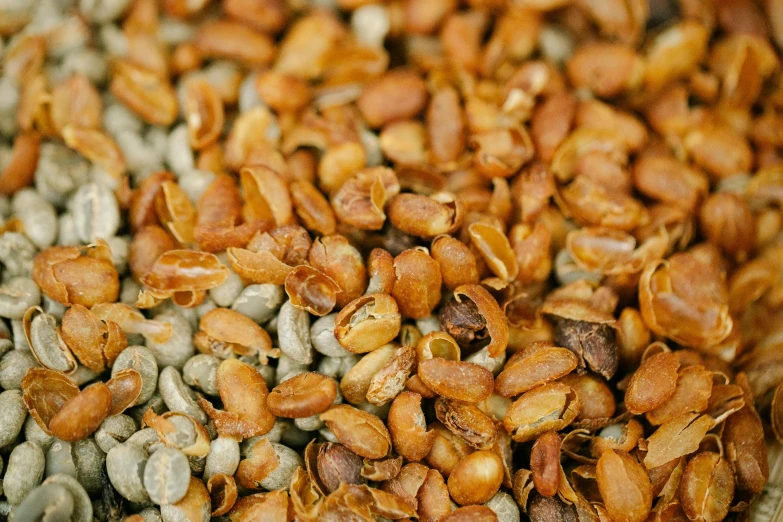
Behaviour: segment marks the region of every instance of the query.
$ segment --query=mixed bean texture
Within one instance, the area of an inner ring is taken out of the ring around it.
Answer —
[[[416,520],[427,522],[701,522],[762,520],[769,477],[768,446],[783,432],[783,0],[0,0],[0,519],[12,522],[317,522]]]

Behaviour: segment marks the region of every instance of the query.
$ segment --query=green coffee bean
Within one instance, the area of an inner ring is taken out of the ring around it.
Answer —
[[[195,350],[192,340],[193,330],[190,323],[182,314],[173,312],[160,313],[153,318],[156,320],[171,324],[172,330],[170,339],[164,343],[157,343],[151,340],[147,340],[146,345],[153,353],[159,367],[173,366],[178,369],[182,368],[187,360],[194,354]]]
[[[67,373],[76,369],[76,362],[65,344],[60,337],[56,319],[52,316],[43,312],[41,308],[34,308],[26,313],[33,317],[29,324],[29,330],[25,332],[29,337],[30,348],[37,361],[43,366],[50,369]]]
[[[241,279],[235,272],[229,268],[230,273],[227,279],[218,286],[209,290],[209,296],[216,305],[222,307],[230,307],[245,287]],[[224,252],[218,255],[218,257],[224,265],[230,267],[227,256]]]
[[[157,387],[158,373],[158,365],[154,353],[149,349],[143,346],[129,346],[119,354],[112,368],[112,376],[116,375],[119,371],[129,368],[135,369],[140,375],[142,379],[142,389],[136,403],[139,404],[145,403],[151,399]]]
[[[7,500],[13,505],[19,505],[35,487],[41,484],[45,465],[45,459],[43,451],[37,444],[28,441],[20,444],[14,448],[9,457],[6,472],[4,477],[3,486]]]
[[[314,322],[310,329],[310,335],[313,347],[320,353],[328,357],[344,357],[352,354],[344,349],[337,340],[334,335],[336,313],[321,317]]]
[[[69,208],[74,220],[76,233],[82,243],[93,243],[97,238],[108,239],[116,233],[120,224],[120,216],[117,201],[112,190],[107,187],[97,183],[89,183],[79,187],[69,202]]]
[[[37,285],[31,278],[25,277],[16,277],[9,280],[4,284],[0,290],[0,317],[15,319],[22,319],[28,308],[38,305],[41,299],[41,292]]]
[[[51,203],[59,207],[63,207],[72,193],[79,187],[89,182],[91,166],[89,162],[78,153],[60,143],[52,142],[47,142],[42,144],[35,175],[35,186],[39,193]]]
[[[187,361],[183,368],[183,379],[188,385],[199,388],[205,395],[217,396],[218,392],[216,380],[218,367],[221,361],[217,357],[207,354],[196,354]]]
[[[9,279],[13,277],[30,277],[32,272],[33,260],[37,252],[35,245],[22,233],[8,231],[0,235],[0,261],[4,268],[4,277]]]
[[[207,423],[207,417],[203,410],[197,404],[194,393],[184,382],[178,370],[172,366],[168,366],[160,373],[158,385],[160,393],[167,407],[172,411],[177,411],[186,413],[194,418],[199,422],[203,424]]]
[[[211,442],[210,451],[206,458],[203,480],[206,482],[213,476],[217,474],[222,473],[229,475],[234,475],[238,466],[240,459],[240,448],[238,442],[232,439],[219,437]]]
[[[106,455],[92,438],[80,440],[75,442],[73,448],[73,454],[75,459],[77,472],[77,478],[88,493],[94,494],[100,491],[102,486],[101,481],[101,473],[106,459]]]
[[[51,484],[56,484],[62,486],[67,489],[73,501],[73,512],[70,518],[70,522],[92,522],[93,516],[93,510],[90,498],[83,486],[71,476],[62,474],[58,474],[49,477],[43,482],[43,486]]]
[[[148,453],[139,445],[127,442],[116,446],[107,453],[106,462],[106,468],[110,482],[116,491],[129,501],[142,503],[151,501],[144,486],[144,470],[148,460]]]
[[[241,313],[249,317],[259,324],[263,324],[272,319],[282,303],[284,298],[284,292],[281,286],[270,284],[258,284],[247,286],[236,298],[231,305],[231,309]]]
[[[57,438],[44,432],[32,416],[28,416],[24,423],[23,431],[25,440],[37,443],[46,452]]]
[[[286,301],[281,307],[277,319],[278,340],[281,352],[295,361],[301,364],[308,365],[313,361],[313,350],[310,337],[310,317],[308,313],[293,306],[290,301]]]
[[[153,428],[145,428],[134,433],[124,442],[127,444],[133,444],[139,446],[147,452],[153,447],[161,444],[160,440]]]
[[[307,417],[294,419],[294,425],[301,430],[309,432],[310,431],[316,431],[324,426],[324,422],[320,420],[320,415],[314,415]]]
[[[151,455],[145,466],[143,479],[145,488],[152,501],[158,504],[173,504],[182,499],[187,491],[190,482],[191,472],[187,457],[179,450],[163,447]]]
[[[501,491],[497,493],[488,501],[484,505],[493,510],[497,516],[499,522],[518,522],[521,520],[519,507],[513,497],[507,493]]]
[[[284,379],[287,376],[308,371],[308,365],[301,363],[283,353],[279,358],[275,373],[275,385],[280,384]]]
[[[45,476],[49,477],[58,474],[65,474],[72,477],[77,478],[78,474],[76,459],[73,450],[73,444],[69,442],[55,439],[46,453]]]
[[[52,205],[37,192],[30,188],[20,190],[14,196],[12,202],[12,210],[15,215],[23,223],[25,234],[39,249],[44,249],[54,244],[57,233],[57,215]]]
[[[51,483],[39,486],[32,490],[21,503],[14,508],[9,517],[9,522],[69,522],[74,512],[74,500],[69,490],[62,484]]]
[[[15,441],[23,427],[27,414],[27,410],[24,404],[22,394],[19,390],[8,390],[0,393],[0,448],[4,447]]]
[[[144,520],[146,522],[162,522],[161,514],[159,510],[153,507],[149,507],[142,510],[138,513]]]
[[[126,415],[121,414],[112,416],[105,419],[94,435],[95,441],[103,452],[107,452],[112,448],[118,444],[124,442],[137,430],[137,426],[134,420]]]
[[[270,491],[278,489],[283,489],[288,487],[297,468],[304,467],[304,463],[300,455],[288,446],[272,442],[272,446],[279,461],[279,465],[263,480],[259,484],[262,488]]]
[[[480,365],[496,375],[502,370],[506,360],[505,352],[498,357],[493,358],[489,356],[488,349],[485,347],[465,357],[465,361]]]
[[[341,379],[362,357],[352,354],[345,357],[341,357],[337,358],[333,357],[324,357],[319,363],[317,371],[325,375],[332,377],[336,379]]]
[[[29,369],[39,365],[29,350],[11,350],[4,355],[0,361],[0,387],[6,390],[21,390],[21,380]]]

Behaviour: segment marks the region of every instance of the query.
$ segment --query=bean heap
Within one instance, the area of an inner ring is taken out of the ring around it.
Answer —
[[[771,508],[763,493],[770,474],[767,445],[783,437],[783,15],[782,0],[0,0],[0,518],[13,522],[317,522],[392,520],[578,522],[747,521]]]

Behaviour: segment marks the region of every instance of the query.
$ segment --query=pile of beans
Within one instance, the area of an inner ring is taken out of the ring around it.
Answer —
[[[419,521],[646,522],[750,520],[769,509],[767,444],[783,432],[783,0],[0,0],[0,518],[10,522]]]

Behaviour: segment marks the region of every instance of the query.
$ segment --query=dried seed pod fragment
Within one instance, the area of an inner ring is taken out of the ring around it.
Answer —
[[[440,358],[434,358],[428,360],[420,361],[418,367],[418,374],[423,383],[434,392],[444,397],[461,401],[475,403],[485,399],[493,392],[493,377],[491,372],[478,364],[462,361],[452,361]]]
[[[256,31],[242,23],[225,20],[215,20],[200,25],[193,42],[205,57],[238,61],[249,67],[262,67],[268,65],[274,57],[275,47],[271,38],[266,34]]]
[[[224,515],[232,510],[237,501],[238,497],[237,485],[233,476],[222,473],[211,476],[207,483],[207,488],[210,495],[212,510],[212,516],[219,516]]]
[[[514,440],[520,442],[532,440],[546,431],[557,431],[569,425],[577,416],[581,408],[578,396],[570,387],[560,383],[550,383],[538,387],[520,396],[507,411],[503,421],[504,426]]]
[[[31,416],[45,433],[50,434],[49,424],[53,417],[62,409],[64,405],[79,394],[79,388],[62,373],[44,368],[30,368],[22,379],[21,384],[24,402]]]
[[[134,190],[129,203],[129,223],[132,232],[137,233],[140,229],[146,225],[158,225],[158,218],[156,212],[156,200],[161,187],[164,182],[177,180],[172,172],[164,171],[158,171],[151,174],[139,183],[138,187]]]
[[[714,425],[714,420],[708,415],[700,415],[696,413],[688,413],[671,420],[660,426],[647,440],[647,453],[643,461],[645,466],[649,469],[657,467],[677,458],[691,453],[697,450],[704,436]]]
[[[350,302],[363,294],[367,285],[367,272],[363,257],[357,248],[343,235],[336,234],[331,236],[324,236],[316,239],[313,243],[307,257],[309,264],[322,272],[336,283],[340,289],[337,295],[337,307],[346,307]]]
[[[99,93],[86,76],[82,74],[76,74],[56,84],[52,90],[50,106],[52,125],[57,132],[61,134],[66,126],[71,125],[78,128],[93,129],[100,129],[102,107]]]
[[[88,308],[99,303],[116,301],[119,293],[119,279],[108,244],[100,238],[96,243],[83,248],[75,247],[49,247],[34,258],[32,278],[49,297],[65,305],[80,304]]]
[[[172,181],[163,181],[155,199],[155,209],[159,222],[169,230],[179,243],[184,245],[191,244],[194,240],[194,228],[196,221],[196,211],[187,195],[178,184]]]
[[[275,417],[269,410],[266,404],[268,392],[265,381],[255,368],[236,359],[225,359],[218,368],[217,377],[217,385],[224,410],[216,410],[206,399],[200,399],[199,404],[212,419],[218,432],[223,436],[231,438],[248,438],[253,436],[266,434],[274,427]]]
[[[596,458],[600,458],[604,451],[610,449],[628,452],[632,451],[637,445],[637,442],[644,436],[644,429],[640,422],[635,419],[631,419],[626,423],[610,424],[602,429],[590,442],[590,447],[592,455]]]
[[[142,277],[141,281],[147,294],[154,299],[176,298],[183,296],[198,294],[220,285],[230,275],[228,270],[212,253],[187,250],[170,250],[160,255],[155,261],[147,274]],[[145,302],[141,294],[140,301]]]
[[[579,370],[584,371],[588,367],[608,380],[615,374],[619,365],[619,358],[615,341],[614,317],[597,309],[586,302],[572,299],[562,300],[551,299],[544,304],[541,311],[552,319],[555,324],[555,337],[554,342],[559,346],[566,347],[576,354],[579,359]]]
[[[535,441],[531,450],[530,463],[532,475],[532,479],[536,489],[541,495],[548,497],[554,496],[558,492],[561,476],[560,452],[561,450],[561,437],[555,432],[551,431],[543,434]]]
[[[400,186],[394,171],[385,167],[373,167],[371,168],[363,169],[349,177],[331,196],[332,207],[338,219],[342,222],[360,229],[371,230],[380,230],[386,219],[384,208],[388,200],[397,196]]]
[[[337,384],[335,380],[315,372],[306,372],[286,380],[271,390],[266,399],[267,408],[275,416],[287,418],[303,418],[322,413],[328,409],[334,401],[337,394]]]
[[[634,457],[626,453],[612,450],[608,450],[603,453],[597,464],[596,475],[599,489],[607,510],[613,520],[620,520],[630,522],[641,522],[647,518],[652,506],[652,490],[650,481],[645,470]]]
[[[224,112],[222,100],[216,89],[206,80],[198,78],[191,78],[185,82],[183,101],[184,105],[183,110],[188,128],[191,147],[195,150],[201,150],[216,141],[219,137],[224,125]]]
[[[619,43],[595,42],[580,46],[569,60],[567,64],[567,72],[570,80],[575,86],[588,88],[599,97],[610,98],[629,91],[639,85],[643,78],[644,70],[644,64],[642,58],[636,54],[633,47]]]
[[[321,420],[325,421],[327,426],[341,443],[358,455],[367,458],[377,459],[386,457],[391,449],[391,439],[387,428],[377,416],[347,405],[336,405],[320,415]]]
[[[55,437],[67,441],[75,441],[83,439],[91,435],[99,427],[110,411],[112,400],[112,394],[108,386],[101,381],[86,388],[63,404],[60,410],[50,419],[48,428]]]
[[[699,215],[702,233],[714,244],[720,247],[723,251],[739,260],[745,260],[753,249],[756,241],[756,221],[754,215],[745,199],[738,195],[726,192],[721,192],[712,195],[706,199],[700,209]]]
[[[628,411],[636,415],[642,414],[652,410],[662,405],[674,395],[677,385],[677,374],[680,364],[675,353],[668,351],[664,351],[655,354],[645,359],[633,375],[626,390],[625,399],[625,404]]]
[[[246,202],[243,213],[247,221],[271,220],[279,226],[288,224],[292,221],[293,209],[288,189],[279,175],[270,168],[262,165],[244,167],[240,171],[240,177]]]
[[[459,200],[449,193],[441,192],[430,196],[418,194],[406,193],[398,194],[390,199],[388,205],[388,212],[389,220],[392,225],[405,233],[424,238],[432,238],[439,235],[452,233],[459,227],[462,221],[462,211]]]
[[[505,397],[512,397],[530,390],[542,384],[556,380],[576,369],[578,362],[577,357],[568,349],[550,346],[540,345],[533,343],[509,360],[504,369],[495,379],[495,392]]]
[[[341,392],[345,400],[353,404],[360,404],[366,402],[367,398],[367,393],[374,376],[391,362],[394,355],[395,349],[393,345],[388,344],[368,353],[360,359],[346,372],[340,382],[340,386]]]
[[[108,416],[118,415],[124,412],[128,408],[136,404],[141,393],[143,384],[141,374],[136,370],[132,368],[126,368],[116,373],[105,383],[111,393],[111,402]]]
[[[231,247],[244,247],[259,230],[267,230],[272,221],[258,220],[251,214],[242,223],[242,200],[240,192],[233,178],[223,174],[218,174],[200,197],[196,207],[197,217],[196,225],[194,229],[194,239],[198,242],[202,249],[211,252],[219,252]]]
[[[295,307],[305,310],[313,315],[321,317],[329,313],[336,306],[337,295],[340,290],[339,286],[328,276],[320,271],[307,265],[300,265],[292,270],[285,278],[285,290],[291,302]]]
[[[680,367],[678,373],[675,392],[665,403],[646,413],[647,421],[654,425],[660,425],[682,414],[691,412],[700,413],[707,409],[713,389],[713,373],[700,365]]]
[[[365,396],[368,403],[378,406],[382,406],[390,402],[403,390],[406,380],[416,364],[416,351],[412,345],[406,344],[394,350],[388,362],[370,378]]]
[[[421,405],[421,395],[408,391],[402,391],[393,401],[390,407],[387,419],[387,423],[394,449],[398,454],[413,462],[419,461],[426,457],[434,443],[435,433],[427,429],[426,420]]]
[[[323,194],[311,183],[305,180],[298,180],[293,182],[288,186],[294,210],[307,230],[322,235],[330,235],[335,233],[336,227],[336,219],[335,212]]]
[[[361,95],[357,101],[357,106],[365,120],[371,127],[380,127],[393,121],[409,119],[415,116],[423,110],[426,104],[428,96],[426,86],[422,79],[412,71],[402,70],[394,70],[388,72],[378,80],[364,88]]]
[[[501,309],[490,293],[481,286],[473,284],[467,284],[454,289],[454,299],[447,304],[446,309],[450,312],[441,312],[440,322],[444,330],[449,333],[461,344],[469,344],[475,339],[484,339],[489,338],[489,343],[486,347],[490,357],[497,357],[504,353],[508,344],[509,334],[508,323]]]
[[[731,466],[725,457],[713,452],[701,452],[692,458],[688,463],[681,479],[679,491],[680,503],[686,515],[692,520],[702,520],[709,522],[723,520],[728,513],[734,494],[734,478]]]
[[[437,305],[441,296],[441,282],[440,267],[428,254],[425,249],[412,248],[404,251],[394,258],[395,281],[392,290],[392,296],[400,308],[400,312],[405,316],[416,319],[428,316]]]
[[[726,418],[722,435],[722,439],[727,457],[734,470],[737,489],[755,495],[759,495],[769,477],[769,467],[764,440],[764,430],[759,416],[754,407],[747,382],[747,377],[743,374],[738,374],[736,381],[743,391],[745,403],[742,408]]]
[[[279,352],[272,348],[272,341],[267,332],[250,318],[236,311],[225,308],[215,308],[202,316],[199,322],[200,331],[194,336],[194,342],[199,349],[205,353],[210,353],[223,358],[229,357],[233,354],[240,355],[258,356],[262,360],[269,356],[276,357]]]
[[[164,344],[172,337],[172,325],[166,322],[148,319],[138,310],[128,305],[121,303],[98,303],[90,311],[109,326],[109,343],[112,337],[111,323],[117,324],[124,333],[138,334],[155,343]]]
[[[471,136],[470,145],[473,150],[473,164],[477,172],[488,178],[507,178],[518,172],[525,164],[533,158],[535,152],[531,138],[527,131],[522,125],[513,127],[490,130]]]
[[[151,407],[144,414],[142,421],[143,425],[153,428],[161,441],[168,447],[180,450],[187,456],[204,457],[210,452],[210,438],[206,428],[193,418],[185,413],[170,411],[157,415]]]
[[[443,283],[448,289],[453,290],[462,285],[478,283],[479,279],[476,257],[469,247],[454,237],[442,235],[435,238],[431,245],[431,255],[440,266]]]
[[[361,470],[363,463],[362,459],[342,444],[326,442],[320,445],[317,457],[317,467],[319,477],[326,489],[327,494],[339,489],[341,483],[356,484],[364,484],[368,481],[361,474]]]
[[[35,131],[27,131],[19,133],[15,138],[13,145],[13,153],[0,174],[0,194],[10,195],[32,183],[35,174],[40,152],[40,135]]]
[[[453,500],[460,505],[473,504],[480,504],[489,500],[500,488],[503,478],[503,467],[500,457],[493,451],[482,450],[470,454],[462,459],[449,476],[448,481],[448,490]]]
[[[519,264],[507,236],[498,228],[485,223],[476,222],[470,225],[468,229],[473,245],[481,255],[484,261],[493,273],[501,279],[510,282],[517,278],[519,271]]]
[[[671,26],[657,35],[647,51],[646,56],[645,82],[649,90],[654,91],[658,90],[670,82],[689,73],[701,60],[706,50],[709,38],[709,32],[707,28],[694,20],[685,20]]]
[[[725,280],[715,266],[705,263],[691,253],[674,254],[670,259],[649,263],[644,271],[639,282],[639,294],[640,310],[646,324],[654,333],[665,336],[683,345],[696,348],[716,345],[725,339],[731,332],[733,321],[729,315],[727,290]]]
[[[403,461],[403,456],[393,457],[382,459],[364,459],[363,465],[361,471],[361,476],[371,481],[376,481],[380,482],[393,479],[399,475]]]
[[[268,439],[262,438],[253,444],[249,450],[247,457],[240,461],[236,474],[236,479],[239,485],[248,489],[256,489],[260,488],[260,484],[280,465],[280,461],[274,448]]]
[[[558,380],[573,389],[579,398],[582,408],[576,420],[578,422],[582,421],[605,420],[613,417],[616,409],[616,402],[613,391],[601,377],[593,374],[589,374],[580,375],[576,373],[571,373]]]
[[[75,304],[67,310],[63,317],[60,331],[63,340],[82,364],[97,372],[101,372],[112,365],[121,351],[127,346],[127,338],[120,325],[113,321],[98,317],[93,311],[89,310],[81,305]],[[101,307],[101,303],[95,306]]]
[[[459,401],[446,399],[439,397],[435,403],[435,414],[439,421],[453,433],[466,441],[470,446],[480,450],[487,450],[492,448],[496,441],[497,433],[494,421],[483,412],[475,405]]]
[[[400,331],[401,318],[396,301],[390,296],[386,294],[368,294],[355,299],[344,307],[335,319],[335,337],[346,350],[356,353],[364,353],[372,351],[389,342],[395,338]]]
[[[176,120],[178,109],[178,103],[173,87],[156,74],[126,59],[117,59],[113,65],[113,74],[110,86],[111,93],[146,122],[151,124],[169,126]]]

